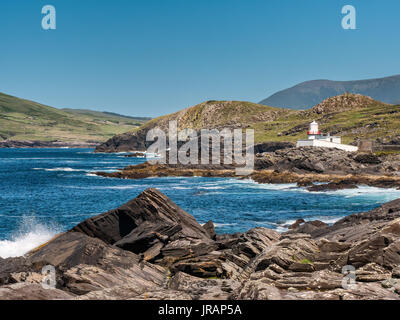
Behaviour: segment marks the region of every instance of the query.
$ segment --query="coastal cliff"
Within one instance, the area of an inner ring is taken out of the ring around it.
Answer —
[[[400,200],[393,201],[371,211],[348,216],[330,226],[318,221],[299,221],[282,234],[266,228],[256,228],[243,233],[216,235],[212,221],[201,226],[189,213],[184,211],[158,190],[148,188],[136,198],[116,209],[88,219],[68,231],[59,235],[23,257],[0,259],[0,299],[267,299],[271,300],[292,299],[327,299],[332,300],[365,299],[400,299]],[[42,287],[41,268],[49,264],[56,268],[56,288],[49,290]],[[343,286],[342,268],[350,265],[355,268],[355,285],[350,287]]]

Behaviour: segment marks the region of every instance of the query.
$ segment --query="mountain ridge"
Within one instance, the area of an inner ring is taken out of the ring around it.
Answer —
[[[390,104],[400,104],[400,74],[387,77],[360,80],[342,81],[337,81],[324,79],[305,81],[283,90],[277,92],[258,103],[263,105],[267,105],[276,107],[287,108],[298,110],[310,108],[315,105],[330,97],[346,93],[360,94],[372,97],[374,99]]]

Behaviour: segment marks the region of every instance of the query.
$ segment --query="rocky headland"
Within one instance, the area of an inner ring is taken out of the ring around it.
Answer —
[[[304,222],[300,220],[285,233],[280,234],[273,230],[262,228],[255,228],[243,233],[227,234],[216,234],[212,222],[201,225],[190,215],[157,190],[148,188],[136,198],[116,209],[85,220],[67,232],[58,235],[51,240],[22,257],[0,259],[0,299],[206,299],[264,299],[268,300],[317,299],[337,300],[362,299],[400,299],[400,200],[393,201],[371,211],[348,216],[330,226],[317,221]],[[46,289],[42,287],[42,266],[51,265],[56,268],[56,289]],[[353,266],[355,270],[355,284],[348,286],[342,270],[344,266]]]
[[[239,101],[208,101],[182,110],[172,114],[162,116],[151,120],[144,124],[139,128],[113,137],[97,147],[95,152],[121,152],[144,151],[153,143],[145,139],[150,129],[159,128],[168,136],[170,121],[176,121],[178,131],[190,128],[198,132],[202,129],[253,129],[255,133],[255,143],[272,142],[285,142],[296,143],[297,140],[306,138],[306,133],[310,123],[315,120],[319,123],[322,132],[341,136],[344,143],[357,145],[358,141],[369,140],[373,143],[376,150],[400,150],[400,129],[397,123],[400,111],[399,106],[386,104],[375,100],[367,96],[347,93],[328,98],[309,109],[300,111],[269,107],[252,103]]]
[[[255,156],[254,171],[249,177],[260,183],[298,183],[306,186],[312,191],[343,189],[346,185],[352,189],[358,184],[363,184],[380,187],[400,187],[400,132],[397,123],[399,111],[398,106],[390,105],[359,94],[344,94],[330,97],[310,109],[299,111],[267,107],[239,101],[208,101],[172,114],[153,119],[136,130],[115,136],[97,147],[95,152],[129,152],[146,150],[153,143],[145,140],[150,129],[158,128],[164,131],[168,137],[169,121],[176,121],[178,131],[189,128],[198,132],[203,129],[254,129],[255,135],[254,152]],[[100,176],[131,179],[155,176],[166,176],[236,176],[235,165],[217,165],[213,164],[189,165],[170,164],[166,161],[161,166],[148,163],[124,168],[116,172],[96,172]],[[344,143],[362,146],[360,152],[352,153],[336,149],[308,147],[294,148],[296,140],[305,138],[309,123],[314,120],[319,123],[322,132],[341,136]],[[309,183],[327,183],[327,186],[313,186]],[[178,149],[182,145],[186,142],[178,142]],[[200,153],[203,146],[197,143]],[[221,164],[224,157],[221,153]]]
[[[388,188],[400,188],[400,154],[384,153],[378,156],[372,153],[354,153],[336,149],[309,147],[297,148],[283,144],[279,148],[275,143],[272,151],[261,152],[272,147],[266,143],[261,145],[256,145],[253,149],[261,151],[255,155],[254,172],[243,178],[250,178],[259,183],[296,183],[300,186],[306,186],[311,191],[333,190],[355,188],[359,185],[364,185]],[[114,172],[95,172],[98,176],[129,179],[139,179],[149,177],[180,176],[231,177],[236,177],[235,165],[215,165],[211,164],[207,165],[201,164],[196,165],[164,164],[153,164],[146,162],[142,164],[129,166]],[[312,183],[326,183],[313,187]]]
[[[100,144],[99,142],[77,141],[70,142],[66,141],[60,141],[56,140],[52,141],[25,140],[24,140],[4,140],[0,142],[0,148],[93,148]]]

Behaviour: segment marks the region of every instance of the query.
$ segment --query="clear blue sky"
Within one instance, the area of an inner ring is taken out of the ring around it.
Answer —
[[[349,0],[345,1],[329,0],[112,0],[0,0],[0,91],[57,107],[87,108],[140,116],[156,116],[169,113],[208,100],[243,100],[257,102],[275,92],[303,81],[315,79],[352,80],[400,74],[400,0]],[[54,5],[57,11],[57,30],[44,32],[41,27],[41,7],[47,4]],[[342,30],[341,25],[341,8],[348,3],[357,8],[357,30]]]

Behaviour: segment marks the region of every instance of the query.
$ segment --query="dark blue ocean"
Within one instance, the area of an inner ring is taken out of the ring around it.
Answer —
[[[245,231],[253,227],[261,226],[283,231],[286,225],[301,217],[307,220],[316,219],[331,223],[348,214],[369,210],[383,203],[400,197],[400,191],[392,189],[387,190],[362,186],[358,189],[323,193],[311,193],[294,185],[278,185],[258,184],[248,179],[244,180],[232,178],[150,178],[139,180],[126,180],[106,178],[94,176],[91,171],[111,171],[144,161],[144,159],[127,158],[122,154],[94,154],[92,149],[0,149],[0,257],[20,255],[48,239],[54,234],[68,229],[87,218],[117,207],[135,197],[146,188],[152,187],[157,188],[167,195],[182,208],[193,215],[201,224],[213,219],[218,233]]]

